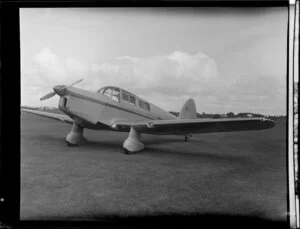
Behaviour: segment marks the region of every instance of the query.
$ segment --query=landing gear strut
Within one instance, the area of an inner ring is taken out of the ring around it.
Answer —
[[[189,138],[192,137],[192,133],[189,133],[184,135],[185,137],[185,142],[188,142]]]
[[[72,128],[69,134],[67,135],[66,140],[68,146],[76,146],[80,144],[85,143],[87,141],[83,136],[83,127],[78,124],[74,121],[73,124]]]
[[[124,141],[123,145],[124,153],[127,154],[131,153],[138,152],[144,149],[144,145],[141,141],[141,134],[136,131],[133,127],[131,127],[128,138]]]

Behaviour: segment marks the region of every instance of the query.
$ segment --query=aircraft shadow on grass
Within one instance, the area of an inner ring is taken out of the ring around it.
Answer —
[[[172,156],[176,157],[181,156],[185,158],[204,158],[210,160],[223,160],[228,161],[232,163],[236,162],[239,163],[245,163],[249,164],[251,162],[241,154],[237,155],[231,155],[230,152],[226,152],[230,149],[221,150],[216,146],[203,140],[197,139],[199,138],[192,139],[192,142],[185,142],[181,140],[182,144],[186,144],[193,147],[190,150],[189,147],[184,148],[184,150],[176,148],[176,145],[169,144],[170,146],[166,145],[169,143],[179,143],[178,138],[168,138],[164,139],[146,139],[145,141],[147,144],[142,154],[145,155],[162,156],[167,154],[168,156],[172,157]],[[123,148],[119,146],[122,140],[121,138],[115,142],[113,139],[110,141],[105,140],[93,141],[88,141],[82,144],[82,150],[87,151],[91,150],[96,151],[100,153],[104,150],[109,150],[118,153],[123,152]],[[39,142],[46,142],[50,145],[57,145],[57,147],[62,147],[61,150],[64,150],[63,142],[60,136],[43,134],[38,136]],[[163,148],[155,147],[158,144],[166,144]],[[198,145],[192,143],[199,143],[206,148],[198,146]]]
[[[148,145],[140,155],[144,155],[161,156],[168,155],[168,157],[182,157],[187,159],[190,158],[204,158],[207,160],[211,160],[215,162],[217,160],[227,161],[231,163],[241,163],[241,164],[245,163],[249,165],[250,161],[242,155],[230,155],[226,153],[218,152],[220,153],[215,153],[207,151],[199,150],[195,152],[195,149],[191,151],[187,150],[182,151],[177,149],[173,146],[169,148],[159,148],[149,146]],[[116,142],[111,142],[103,141],[105,142],[94,141],[90,141],[84,144],[84,150],[91,150],[101,153],[101,150],[105,150],[109,149],[116,153],[122,152],[122,147]],[[175,140],[168,139],[172,142],[179,142]]]

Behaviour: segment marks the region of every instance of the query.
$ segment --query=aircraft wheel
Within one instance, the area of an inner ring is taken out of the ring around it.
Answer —
[[[130,155],[128,154],[130,154],[128,150],[125,148],[123,148],[123,150],[124,154]]]
[[[76,144],[73,144],[67,141],[66,142],[68,147],[77,146]]]

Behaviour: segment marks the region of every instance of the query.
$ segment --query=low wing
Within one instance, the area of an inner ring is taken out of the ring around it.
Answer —
[[[248,118],[244,119],[240,118],[234,119],[187,119],[165,120],[153,120],[141,122],[135,122],[137,123],[122,121],[116,121],[112,126],[113,129],[121,131],[129,131],[131,126],[135,128],[139,133],[158,134],[179,134],[200,133],[221,132],[236,131],[257,130],[266,129],[274,127],[275,123],[271,120],[264,118]]]
[[[20,109],[25,112],[31,113],[42,116],[56,120],[57,120],[71,124],[73,123],[73,119],[72,119],[68,116],[63,114],[59,114],[47,112],[35,110],[27,109]]]

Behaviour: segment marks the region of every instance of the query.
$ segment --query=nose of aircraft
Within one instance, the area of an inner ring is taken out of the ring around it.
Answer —
[[[53,87],[54,92],[58,94],[60,96],[64,95],[64,89],[67,87],[64,85],[57,85]]]

